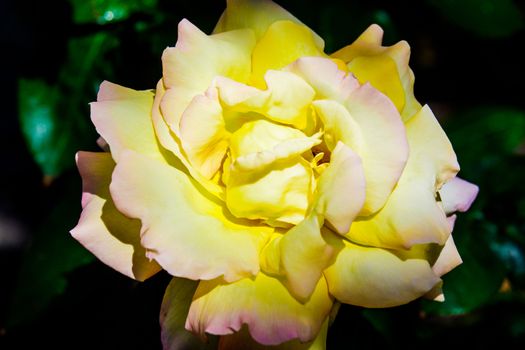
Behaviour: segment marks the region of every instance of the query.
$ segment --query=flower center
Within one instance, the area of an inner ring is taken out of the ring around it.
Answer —
[[[225,162],[223,180],[226,186],[226,203],[232,214],[238,217],[263,220],[273,226],[280,226],[298,223],[303,220],[315,186],[315,181],[311,163],[305,159],[304,154],[312,158],[311,148],[320,143],[319,134],[309,137],[297,129],[285,126],[263,119],[248,122],[232,134],[228,154],[228,158]]]

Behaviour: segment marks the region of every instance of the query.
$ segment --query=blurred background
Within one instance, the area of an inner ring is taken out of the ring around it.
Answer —
[[[97,349],[161,349],[158,316],[163,293],[170,277],[162,272],[144,283],[137,283],[101,264],[67,233],[76,224],[80,211],[81,182],[73,161],[77,150],[97,150],[95,129],[90,123],[88,102],[95,100],[99,83],[105,79],[135,89],[153,89],[161,74],[161,56],[163,49],[176,43],[178,22],[185,17],[209,34],[225,6],[224,1],[114,0],[78,0],[26,1],[4,0],[0,3],[0,24],[2,109],[0,132],[0,349],[52,348]],[[421,300],[393,309],[370,310],[344,305],[329,332],[328,350],[384,346],[391,348],[435,348],[464,345],[474,348],[519,347],[525,339],[525,110],[524,85],[525,3],[517,0],[332,1],[276,0],[324,38],[329,53],[350,43],[373,22],[383,26],[387,45],[406,39],[412,47],[411,66],[416,75],[415,94],[420,102],[429,104],[440,120],[454,146],[462,168],[460,176],[479,185],[480,193],[470,212],[459,216],[454,233],[464,264],[445,276],[446,303]]]

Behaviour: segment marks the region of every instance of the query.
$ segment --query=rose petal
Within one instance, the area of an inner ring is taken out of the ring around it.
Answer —
[[[391,102],[385,96],[368,84],[365,84],[354,90],[346,101],[346,108],[359,127],[363,137],[363,145],[362,150],[356,150],[363,161],[366,181],[366,198],[361,215],[370,215],[376,212],[382,207],[396,185],[404,169],[408,156],[408,145],[404,126],[397,111]]]
[[[228,110],[242,113],[255,112],[265,115],[269,119],[281,123],[294,126],[299,129],[305,129],[311,121],[310,111],[309,107],[315,94],[312,88],[302,79],[296,75],[288,72],[282,71],[268,70],[264,76],[267,86],[267,90],[262,90],[222,77],[215,78],[215,83],[219,91],[222,103],[229,107]],[[235,118],[230,118],[229,129],[233,129],[231,123],[233,121],[235,126],[240,124],[237,118],[246,116],[240,115]]]
[[[218,33],[237,29],[250,28],[255,32],[257,39],[260,39],[266,32],[268,28],[272,23],[283,20],[288,20],[300,25],[304,25],[301,21],[277,4],[269,0],[228,0],[226,9],[220,18],[213,32]],[[317,46],[324,47],[324,40],[312,31],[312,34]]]
[[[284,69],[300,76],[315,90],[316,95],[316,99],[327,99],[336,101],[341,103],[346,100],[353,91],[359,87],[358,81],[351,75],[339,69],[337,64],[330,59],[322,57],[301,57],[286,67]]]
[[[252,75],[250,80],[253,85],[259,88],[264,88],[264,77],[267,71],[273,69],[280,69],[286,66],[301,57],[308,56],[326,56],[323,52],[323,46],[319,46],[311,32],[308,28],[290,21],[277,21],[270,25],[267,31],[257,43],[252,54]]]
[[[323,227],[324,218],[341,233],[347,233],[351,223],[363,205],[365,194],[364,177],[359,158],[347,147],[340,142],[332,155],[332,161],[319,177],[314,202],[314,210],[310,215],[284,235],[276,237],[266,246],[261,255],[261,265],[264,270],[284,277],[284,283],[295,297],[302,301],[307,300],[310,296],[322,275],[324,269],[333,262],[336,255],[343,247],[341,239],[328,229]]]
[[[209,337],[207,342],[203,342],[201,339],[185,329],[185,323],[193,296],[197,288],[199,282],[180,278],[173,278],[167,287],[163,297],[160,314],[161,338],[163,350],[210,350],[217,349],[217,339]]]
[[[339,234],[346,234],[349,230],[351,224],[360,211],[365,201],[366,186],[365,185],[365,177],[362,166],[361,159],[350,148],[339,142],[333,151],[330,164],[323,172],[318,180],[317,189],[318,196],[316,206],[316,212],[322,215]]]
[[[434,272],[437,276],[442,276],[461,264],[462,260],[457,249],[453,240],[452,235],[449,235],[449,238],[448,238],[432,268]]]
[[[399,78],[399,74],[394,60],[387,56],[381,55],[383,56],[362,57],[364,56],[357,57],[351,60],[348,64],[348,70],[356,76],[361,84],[367,83],[368,82],[377,89],[389,97],[400,113],[403,109],[405,104],[405,95],[403,87]]]
[[[91,119],[98,132],[110,146],[111,154],[117,163],[121,153],[125,150],[132,150],[159,159],[163,159],[162,151],[157,142],[151,121],[151,111],[153,103],[153,91],[137,91],[106,82],[100,85],[99,97],[104,100],[91,103]]]
[[[383,47],[381,44],[383,35],[383,31],[378,25],[373,24],[353,43],[339,50],[330,56],[343,60],[349,63],[348,68],[362,83],[368,81],[375,87],[391,98],[399,109],[402,117],[405,122],[418,112],[421,106],[414,96],[413,90],[414,80],[414,75],[412,71],[408,66],[410,54],[410,47],[405,41],[401,41],[394,45],[389,47]],[[377,74],[374,72],[382,72],[382,74]],[[393,59],[394,66],[390,63]]]
[[[451,230],[444,212],[436,201],[436,190],[459,170],[456,157],[448,139],[429,108],[426,106],[406,124],[407,136],[410,148],[410,154],[407,164],[397,185],[383,208],[375,215],[369,218],[363,218],[354,222],[348,235],[352,241],[366,245],[389,248],[409,248],[414,244],[435,243],[441,245],[445,243]]]
[[[210,180],[221,166],[224,157],[229,146],[229,141],[230,133],[226,130],[222,112],[222,108],[218,99],[216,88],[210,88],[206,94],[195,96],[189,106],[186,108],[180,121],[180,138],[185,152],[193,167],[197,168],[204,177]]]
[[[154,127],[155,133],[158,138],[159,142],[164,148],[168,150],[180,160],[191,176],[211,194],[215,196],[219,199],[223,199],[224,197],[223,189],[219,185],[204,177],[197,169],[192,166],[183,152],[180,143],[180,139],[170,130],[163,117],[160,110],[160,103],[166,91],[165,91],[162,80],[157,83],[156,93],[152,109],[152,122]]]
[[[222,203],[209,196],[199,185],[180,170],[134,152],[125,152],[115,169],[110,189],[118,209],[130,217],[142,219],[142,244],[148,251],[148,256],[153,258],[172,275],[193,279],[211,279],[223,275],[228,282],[258,273],[259,268],[258,257],[260,251],[271,233],[272,229],[264,226],[247,226],[252,224],[225,216],[227,212]]]
[[[458,177],[455,177],[448,181],[447,181],[439,191],[441,199],[443,203],[444,210],[448,215],[457,211],[462,212],[468,211],[479,191],[479,187]]]
[[[252,339],[246,327],[242,327],[240,331],[232,334],[220,337],[219,346],[218,350],[267,350],[269,347],[256,342]],[[295,340],[290,341],[271,347],[272,350],[326,350],[326,342],[328,326],[328,318],[326,319],[320,331],[314,341],[305,343]]]
[[[279,243],[281,267],[285,278],[284,283],[292,294],[298,299],[303,302],[310,298],[323,274],[324,269],[333,262],[336,255],[344,246],[341,239],[331,231],[325,228],[321,228],[322,224],[315,215],[312,215],[294,227],[283,236]]]
[[[259,171],[272,170],[266,168],[273,166],[276,168],[280,168],[279,164],[273,164],[280,160],[280,162],[294,158],[299,159],[300,155],[321,142],[317,133],[309,137],[297,129],[273,123],[263,119],[245,122],[241,128],[234,132],[231,138],[230,151],[233,163],[230,170],[235,171],[239,170],[244,171]]]
[[[133,99],[151,99],[152,91],[148,90],[139,91],[116,84],[105,80],[100,84],[99,89],[97,96],[97,101],[105,101]]]
[[[265,73],[265,81],[269,91],[271,92],[271,97],[266,114],[271,119],[277,122],[292,125],[299,129],[305,128],[307,124],[307,116],[308,108],[313,99],[315,92],[305,81],[296,75],[288,72],[282,71],[270,70]]]
[[[317,115],[320,119],[323,125],[324,131],[324,140],[329,150],[333,151],[338,143],[341,142],[352,149],[355,152],[363,155],[365,142],[363,134],[360,127],[347,110],[341,103],[331,100],[315,100],[312,105]]]
[[[209,36],[202,32],[187,20],[183,19],[179,24],[178,31],[178,39],[175,47],[167,48],[162,55],[163,71],[163,80],[167,90],[160,107],[166,122],[174,132],[178,134],[179,121],[185,108],[196,94],[201,94],[209,87],[216,76],[225,76],[241,82],[247,81],[251,72],[251,56],[255,41],[255,37],[252,31],[248,29],[232,31]]]
[[[320,142],[317,137],[309,138],[298,130],[261,119],[246,123],[231,136],[230,151],[232,164],[229,168],[230,172],[226,186],[226,203],[231,212],[237,217],[242,217],[252,219],[262,219],[268,222],[279,221],[296,224],[304,218],[313,189],[312,178],[312,167],[299,155],[311,146]]]
[[[226,205],[233,215],[240,218],[246,218],[254,220],[261,219],[272,225],[275,221],[296,224],[303,220],[313,191],[312,186],[312,170],[310,164],[303,160],[289,160],[256,172],[246,173],[242,171],[233,171],[237,168],[231,168],[226,191]]]
[[[325,274],[331,294],[338,300],[344,303],[366,307],[374,307],[374,308],[395,306],[407,303],[421,296],[427,292],[441,280],[434,274],[428,262],[423,259],[401,259],[392,252],[379,248],[359,246],[344,240],[345,247],[338,255],[334,264],[326,269]]]
[[[240,330],[243,324],[247,325],[252,338],[259,343],[266,345],[276,345],[294,339],[298,339],[302,342],[307,342],[315,339],[331,309],[332,303],[324,278],[320,280],[310,299],[304,304],[297,301],[280,281],[261,272],[254,278],[246,278],[230,284],[224,284],[220,280],[204,281],[200,283],[189,311],[186,328],[201,335],[206,332],[211,334],[226,335]]]
[[[103,262],[118,271],[132,278],[143,281],[159,271],[161,267],[154,261],[150,261],[146,256],[146,251],[140,244],[140,222],[126,217],[117,210],[109,194],[109,185],[112,173],[115,165],[109,153],[78,152],[77,157],[77,165],[83,180],[82,212],[78,225],[71,230],[71,235]]]

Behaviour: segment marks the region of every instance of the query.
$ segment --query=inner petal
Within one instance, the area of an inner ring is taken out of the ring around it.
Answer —
[[[269,150],[286,140],[307,138],[307,136],[299,130],[289,127],[279,125],[263,119],[246,122],[243,126],[232,135],[230,147],[231,154],[234,159],[249,154]]]
[[[263,119],[246,122],[242,127],[232,134],[229,152],[228,167],[226,183],[226,203],[233,215],[244,218],[265,220],[270,225],[296,224],[303,220],[314,189],[312,166],[302,156],[304,152],[309,152],[312,147],[320,142],[319,135],[309,137],[300,131],[286,126],[276,124]]]
[[[295,225],[304,219],[312,191],[312,170],[310,164],[301,158],[300,161],[293,160],[283,164],[277,163],[265,170],[256,172],[239,172],[229,177],[226,194],[226,203],[233,215],[240,218],[261,219],[273,226],[282,226],[282,222]]]

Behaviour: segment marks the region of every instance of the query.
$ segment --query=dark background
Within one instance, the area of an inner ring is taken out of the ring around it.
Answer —
[[[136,89],[153,89],[161,74],[160,57],[164,48],[175,44],[177,23],[185,17],[209,34],[225,6],[224,1],[107,0],[0,1],[2,105],[0,141],[0,348],[149,349],[161,348],[158,311],[169,276],[163,272],[143,283],[132,281],[99,262],[67,234],[79,218],[81,185],[73,160],[76,150],[97,150],[95,128],[90,124],[88,102],[95,100],[98,85],[105,79]],[[419,101],[431,105],[455,147],[462,169],[460,176],[480,185],[480,194],[471,210],[459,218],[453,235],[465,263],[445,277],[445,304],[421,300],[393,309],[370,310],[344,305],[329,332],[328,349],[346,349],[377,346],[393,348],[437,348],[462,345],[474,348],[517,347],[525,340],[525,117],[524,81],[525,5],[522,1],[501,0],[351,1],[315,1],[284,0],[276,1],[324,37],[327,53],[351,43],[371,23],[379,23],[385,30],[385,44],[407,39],[412,48],[411,66],[416,76],[415,94]]]

